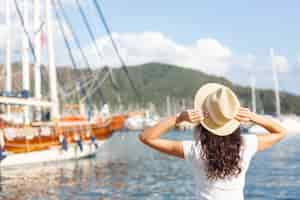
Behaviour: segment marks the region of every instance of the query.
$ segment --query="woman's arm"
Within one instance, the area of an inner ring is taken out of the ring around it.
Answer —
[[[272,120],[252,112],[249,109],[245,108],[241,108],[236,118],[237,119],[242,122],[246,122],[249,121],[261,126],[267,130],[270,134],[261,134],[257,135],[258,143],[258,151],[262,151],[271,147],[275,144],[282,140],[286,135],[287,132],[285,128],[283,127],[278,123]]]
[[[270,119],[263,117],[263,116],[252,113],[251,117],[251,121],[256,124],[261,126],[267,130],[271,134],[263,134],[257,135],[258,141],[258,151],[262,151],[271,147],[280,141],[286,136],[287,130],[278,123]]]
[[[170,129],[174,128],[176,124],[181,122],[186,121],[193,123],[199,123],[203,118],[203,116],[201,112],[197,111],[185,111],[181,113],[180,113],[178,117],[174,116],[169,117],[159,122],[159,123],[152,127],[145,129],[139,136],[139,137],[141,141],[142,142],[150,147],[159,151],[166,154],[181,158],[183,159],[184,157],[182,142],[180,141],[166,139],[162,139],[161,137],[162,135],[167,133]]]

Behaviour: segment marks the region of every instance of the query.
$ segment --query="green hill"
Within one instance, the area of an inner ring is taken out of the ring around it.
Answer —
[[[102,90],[105,97],[113,109],[119,109],[121,104],[126,109],[132,110],[138,107],[148,107],[150,103],[155,106],[157,111],[161,114],[166,113],[166,99],[169,95],[173,110],[179,111],[182,107],[184,101],[187,108],[193,107],[193,98],[195,93],[200,86],[206,83],[211,82],[221,83],[230,87],[237,93],[240,98],[243,105],[251,108],[251,95],[250,88],[236,85],[224,78],[210,75],[191,69],[184,68],[172,65],[156,63],[150,63],[136,66],[130,66],[128,69],[131,77],[140,94],[136,95],[127,78],[124,71],[119,68],[112,69],[118,88],[118,90],[113,89],[111,82],[107,79],[102,86]],[[75,102],[76,96],[66,99],[63,91],[67,91],[70,88],[74,88],[75,79],[84,79],[97,71],[89,72],[86,70],[73,70],[69,67],[58,67],[57,69],[61,92],[60,99],[68,102]],[[272,90],[258,89],[256,94],[258,111],[272,114],[275,110],[275,98]],[[294,113],[300,115],[300,96],[293,95],[286,92],[281,92],[281,105],[283,113]],[[43,93],[46,97],[48,93],[48,77],[45,68],[43,68]],[[100,107],[103,103],[100,97],[100,92],[98,88],[92,97],[92,103]],[[15,80],[15,89],[21,82],[21,77],[17,76]],[[15,64],[13,72],[17,72],[21,68],[19,64]],[[0,86],[3,89],[3,80]],[[100,74],[99,80],[102,78]],[[33,73],[31,72],[31,78]],[[32,89],[34,83],[33,80]]]
[[[154,63],[147,64],[129,67],[129,72],[143,98],[142,99],[144,103],[151,102],[156,105],[156,106],[160,112],[165,112],[166,108],[166,97],[169,95],[175,107],[180,108],[181,101],[184,99],[188,107],[193,107],[193,97],[198,88],[202,85],[209,82],[214,82],[221,83],[230,87],[237,93],[241,100],[243,105],[251,107],[251,89],[248,87],[243,87],[236,85],[224,78],[210,75],[194,70],[171,65]],[[257,101],[257,105],[259,112],[271,113],[271,114],[275,112],[275,98],[272,90],[258,89],[256,95]],[[121,87],[121,94],[123,102],[132,103],[137,102],[137,99],[126,78],[124,72],[119,69],[115,69],[114,73],[118,82]],[[281,92],[281,104],[283,113],[293,113],[300,114],[300,97],[285,92]],[[110,93],[106,85],[106,94]],[[116,103],[111,97],[112,102]]]

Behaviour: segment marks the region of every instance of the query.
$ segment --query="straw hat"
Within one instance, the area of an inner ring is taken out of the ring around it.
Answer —
[[[240,107],[239,101],[237,97],[231,89],[223,85],[215,83],[208,83],[201,87],[197,92],[195,96],[194,103],[194,108],[197,110],[201,110],[207,112],[208,116],[201,121],[201,125],[208,130],[213,134],[220,136],[226,136],[231,134],[240,126],[240,122],[235,119],[236,114],[237,114]]]

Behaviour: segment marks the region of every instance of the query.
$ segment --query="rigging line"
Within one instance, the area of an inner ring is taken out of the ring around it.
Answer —
[[[57,4],[61,11],[61,13],[66,23],[70,29],[74,39],[77,46],[80,51],[86,65],[88,66],[89,72],[91,72],[91,66],[88,61],[87,57],[81,47],[80,42],[78,38],[75,33],[74,29],[72,27],[69,19],[66,14],[65,10],[61,2],[61,0],[57,0],[58,4]],[[89,25],[87,18],[84,13],[83,10],[78,1],[76,1],[79,10],[86,26],[89,32],[89,34],[93,42],[95,41],[95,37]],[[101,57],[103,57],[96,45],[93,43],[93,44],[97,50],[99,59],[101,60],[100,56]],[[118,88],[116,86],[116,83],[113,81],[111,81],[114,88]],[[97,77],[97,73],[96,72],[95,77]],[[99,73],[100,73],[103,71],[101,70]],[[76,87],[75,90],[77,91]]]
[[[97,84],[99,84],[98,78],[100,77],[100,73],[97,77],[96,75],[96,80],[98,81],[93,82],[86,91],[88,92],[86,94],[90,93],[91,90],[92,92],[93,88],[95,88]],[[104,75],[106,78],[108,75],[107,71]]]
[[[49,74],[49,71],[47,67],[48,66],[44,66],[44,68],[41,68],[41,72],[42,80],[46,80],[46,75],[44,74],[48,72]],[[58,81],[57,87],[58,85],[58,90],[59,94],[64,94],[65,92],[63,87],[62,89],[62,87],[59,83]]]
[[[88,61],[87,57],[82,48],[82,46],[79,39],[78,38],[70,22],[69,18],[68,18],[64,8],[62,5],[60,0],[57,0],[58,3],[57,4],[60,10],[61,10],[61,14],[65,22],[70,30],[71,34],[74,39],[75,43],[77,47],[80,51],[81,55],[86,66],[88,67],[89,71],[91,70],[91,66],[89,62]]]
[[[101,100],[102,100],[103,105],[106,104],[107,104],[107,100],[105,96],[104,95],[103,91],[102,91],[101,87],[99,87],[98,92],[99,95]]]
[[[79,40],[75,33],[75,32],[71,25],[70,21],[69,21],[64,8],[62,5],[60,0],[58,0],[56,4],[61,11],[61,15],[71,32],[72,38],[74,38],[75,42],[76,45],[79,50],[80,53],[86,66],[88,67],[90,73],[90,69],[91,67],[86,56],[83,51]],[[58,13],[57,9],[56,12]]]
[[[83,84],[85,84],[84,87],[86,88],[88,87],[85,92],[85,93],[87,97],[89,92],[86,91],[92,90],[94,86],[98,79],[98,76],[107,68],[103,68],[100,72],[96,73],[97,76],[94,76],[93,79],[92,79],[87,82]],[[107,71],[105,75],[106,77],[107,73]],[[72,92],[71,90],[72,94],[74,91]],[[77,89],[78,91],[78,88]]]
[[[98,56],[101,61],[101,58],[103,58],[103,55],[102,55],[100,50],[96,44],[95,45],[96,41],[96,38],[93,32],[86,16],[81,5],[78,0],[75,0],[77,7],[82,18],[84,23],[87,28],[89,35],[91,38],[93,42],[92,42],[96,50]]]
[[[95,81],[97,81],[97,76],[94,76],[93,78],[87,81],[83,84],[81,85],[84,87],[88,87],[89,84],[94,84]],[[78,91],[78,89],[76,86],[74,89],[70,89],[67,91],[65,91],[64,96],[67,97]]]
[[[38,28],[39,29],[35,30],[34,34],[37,34],[42,31],[45,24],[45,22],[42,22]]]
[[[86,80],[83,84],[81,84],[84,88],[91,87],[91,85],[94,85],[97,80],[97,78],[99,77],[95,76],[101,74],[103,70],[99,71],[101,72],[97,72],[92,76],[87,79]],[[65,93],[65,96],[68,96],[77,91],[78,91],[78,88],[74,88],[76,89],[70,89],[66,92],[68,93]]]
[[[130,76],[129,72],[127,68],[127,66],[124,60],[121,56],[118,48],[117,45],[112,36],[111,30],[103,13],[99,3],[98,4],[97,0],[93,0],[95,6],[98,14],[102,22],[109,37],[115,52],[127,76],[127,78],[128,78],[132,88],[133,88],[136,94],[140,99],[141,97],[139,93],[139,92],[135,86],[133,81]]]
[[[71,25],[69,18],[68,18],[64,8],[60,0],[57,0],[58,4],[59,9],[60,7],[61,13],[64,19],[72,34],[78,49],[79,49],[82,57],[86,66],[88,67],[88,71],[91,73],[92,73],[91,66],[88,61],[87,57],[83,50],[79,40],[72,26]],[[91,30],[91,28],[89,28],[89,24],[88,24],[85,16],[81,8],[78,10],[82,11],[82,18],[83,18],[86,25],[88,29],[90,36],[93,40],[95,40],[95,36],[93,34]],[[98,53],[99,60],[101,60],[102,55],[101,54],[99,48],[98,50],[96,45],[95,47]],[[93,75],[96,77],[97,77],[97,73]],[[78,3],[77,1],[76,3]],[[101,71],[100,72],[101,74]]]
[[[107,104],[107,102],[106,97],[105,97],[103,92],[101,88],[102,84],[101,82],[101,84],[94,88],[93,92],[91,93],[93,94],[88,94],[86,95],[90,95],[90,96],[95,94],[96,90],[97,92],[100,96],[100,98],[103,104]],[[104,75],[106,76],[104,82],[106,80],[107,76],[107,74]]]
[[[96,84],[97,80],[98,77],[96,76],[94,81],[93,82],[92,81],[90,85],[86,87],[86,91],[89,92],[90,89],[91,91]]]
[[[103,105],[107,104],[107,100],[103,93],[102,89],[101,88],[100,86],[99,90],[99,94],[100,98],[102,101]]]
[[[68,52],[68,54],[74,68],[77,69],[78,67],[76,63],[72,52],[71,47],[66,35],[64,28],[62,24],[61,19],[57,11],[56,4],[55,5],[54,0],[52,0],[54,7],[55,14],[58,20],[59,28],[60,31],[63,37],[65,45],[66,45]]]
[[[58,13],[56,5],[54,0],[52,0],[54,6],[54,10],[56,17],[57,17],[60,31],[63,36],[64,42],[67,48],[69,57],[72,63],[73,66],[77,71],[78,67],[75,61],[70,45],[68,40],[64,29],[61,21],[60,15]],[[78,83],[78,79],[75,79],[76,83]],[[80,98],[79,96],[78,98]]]
[[[112,71],[109,67],[105,66],[104,67],[101,71],[97,73],[98,75],[98,77],[101,73],[106,71],[105,77],[108,73],[108,77],[104,78],[106,79],[109,78],[110,80],[110,82],[114,90],[114,91],[119,92],[119,88],[115,82],[114,77],[113,79]],[[107,103],[107,101],[100,86],[99,88],[98,86],[98,91],[100,95],[100,97],[103,102],[103,103]],[[94,87],[90,86],[88,90],[86,91],[88,91]],[[94,82],[93,85],[95,85]]]
[[[69,87],[65,85],[65,87],[63,89],[64,92],[61,93],[64,94],[66,97],[66,93],[70,93],[72,90],[76,90],[76,86],[69,86]],[[94,80],[95,79],[90,79],[94,76],[89,76],[91,77],[87,77],[84,82],[86,83],[84,84],[86,84]]]
[[[90,80],[90,82],[82,84],[80,85],[83,86],[83,84],[86,91],[93,87],[93,85],[95,85],[96,80],[97,82],[97,76],[95,76],[94,79]],[[80,88],[76,88],[76,91],[80,91]],[[74,93],[73,91],[71,94]]]
[[[97,78],[101,75],[102,71],[104,74],[105,71],[105,79],[106,81],[107,77],[109,78],[113,87],[114,91],[119,92],[119,88],[113,79],[111,69],[106,66],[100,71],[98,72],[96,72],[95,81],[99,80]],[[100,84],[100,86],[101,87],[97,86],[100,97],[103,103],[106,104],[107,102],[107,101],[106,97],[105,97]],[[89,88],[85,90],[87,91],[86,93],[87,97],[89,95],[91,96],[95,94],[96,90],[91,94],[89,94],[90,92],[88,91],[92,91],[94,86],[96,85],[94,81],[89,87]]]
[[[67,25],[71,32],[73,39],[74,37],[75,43],[80,52],[84,62],[88,69],[89,74],[90,73],[93,73],[90,63],[89,64],[88,59],[82,48],[82,46],[78,37],[71,24],[70,21],[60,0],[57,0],[58,4],[57,4],[59,8],[61,11],[62,16]],[[92,74],[92,78],[94,75],[96,78],[97,74]]]
[[[108,74],[108,71],[106,71],[106,68],[103,68],[100,72],[95,75],[98,75],[94,77],[95,79],[95,81],[91,83],[89,87],[86,91],[87,91],[86,94],[88,94],[90,90],[92,90],[95,85],[100,83],[97,82],[99,81],[97,81],[102,72],[106,74],[104,74],[105,78]]]
[[[96,81],[96,77],[93,75],[92,75],[90,76],[86,79],[85,80],[81,80],[81,82],[84,82],[79,85],[86,87],[92,83],[94,83]],[[75,87],[76,88],[72,88],[70,87],[65,90],[69,93],[73,93],[74,92],[75,90],[75,92],[79,89]]]
[[[36,55],[35,51],[34,46],[30,38],[29,32],[27,30],[25,26],[24,18],[22,14],[21,10],[17,1],[18,0],[14,0],[15,7],[17,12],[17,14],[21,23],[23,31],[24,32],[28,42],[31,53],[33,57],[33,63],[35,63],[36,59]],[[42,29],[43,25],[43,23],[41,26]]]
[[[119,90],[119,88],[115,82],[114,77],[113,79],[112,70],[108,67],[106,66],[99,72],[99,76],[101,74],[100,72],[105,71],[106,71],[106,73],[105,77],[108,73],[108,77],[104,78],[106,79],[109,78],[110,80],[110,82],[113,88],[113,92],[114,91],[118,93],[114,93],[117,97],[119,95],[120,88]],[[101,99],[104,104],[108,103],[107,102],[107,100],[101,88],[101,86],[99,86],[97,92],[98,90]],[[91,88],[93,87],[89,87],[88,92]],[[93,93],[92,96],[94,93],[93,91]],[[119,94],[117,95],[115,94]]]
[[[116,83],[116,81],[113,75],[112,69],[108,67],[107,67],[109,71],[110,74],[109,79],[110,77],[110,81],[113,87],[116,91],[119,91],[120,89]]]
[[[108,77],[109,73],[106,73],[104,77],[102,78],[97,86],[98,87],[93,88],[92,92],[89,92],[92,94],[88,94],[90,95],[94,94],[97,90],[99,88],[100,88],[106,79]],[[88,95],[87,95],[80,100],[83,101],[87,98]]]
[[[91,66],[88,61],[87,57],[82,48],[79,40],[72,26],[64,8],[61,2],[61,0],[57,0],[58,4],[59,9],[60,7],[61,13],[66,23],[70,29],[74,39],[77,45],[77,47],[80,51],[86,65],[88,66],[89,72],[92,72],[91,67]],[[78,1],[75,2],[79,5],[78,8],[80,12],[85,24],[88,29],[91,39],[95,41],[95,37],[90,27],[86,16],[83,11],[83,10]],[[116,83],[113,78],[111,78],[111,82],[113,86],[114,89],[118,88]],[[97,50],[100,54],[99,59],[101,60],[100,56],[103,57],[99,49]],[[93,44],[95,47],[96,50],[97,48],[97,47],[94,42]],[[111,71],[110,74],[112,77]],[[94,75],[97,76],[97,73]],[[101,71],[98,73],[101,73],[102,69]]]
[[[19,6],[17,0],[14,0],[15,7],[17,11],[18,16],[22,26],[23,30],[23,31],[25,34],[27,38],[29,45],[29,47],[31,51],[33,58],[33,62],[35,62],[36,58],[35,49],[34,51],[33,45],[31,41],[29,33],[26,28],[25,26],[24,19]]]

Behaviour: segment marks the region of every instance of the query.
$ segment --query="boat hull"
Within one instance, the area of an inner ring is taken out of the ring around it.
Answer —
[[[40,151],[29,152],[23,153],[11,153],[7,154],[7,157],[3,159],[0,163],[0,168],[7,167],[11,167],[19,165],[23,165],[39,163],[55,162],[67,160],[78,159],[93,156],[99,151],[105,142],[106,141],[96,141],[94,142],[83,142],[82,145],[82,151],[80,148],[78,144],[72,144],[68,145],[68,149],[67,150],[63,150],[61,146],[54,146],[49,149]]]
[[[100,150],[102,145],[112,136],[114,132],[123,128],[124,120],[124,116],[112,116],[105,124],[101,123],[80,125],[79,122],[75,122],[64,124],[64,126],[49,126],[49,136],[40,135],[42,126],[38,126],[26,128],[23,127],[19,128],[10,128],[10,126],[3,127],[2,134],[4,142],[4,151],[7,156],[0,161],[0,167],[8,167],[17,165],[21,165],[39,163],[77,159],[93,156]],[[8,130],[15,132],[21,132],[23,136],[19,136],[12,139],[7,138],[4,132]],[[29,137],[26,133],[30,133],[36,136]]]

